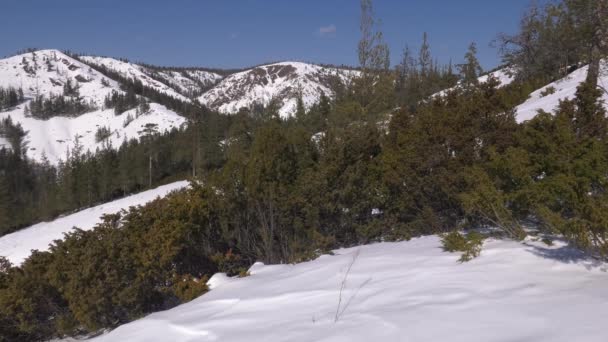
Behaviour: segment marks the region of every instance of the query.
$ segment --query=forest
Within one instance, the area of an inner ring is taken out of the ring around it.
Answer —
[[[189,118],[189,127],[164,134],[151,133],[139,141],[127,141],[117,150],[109,148],[89,154],[75,149],[59,167],[32,162],[24,153],[23,130],[8,120],[0,124],[12,147],[0,150],[0,235],[36,222],[173,180],[190,178],[190,188],[145,205],[104,217],[93,231],[75,230],[45,252],[35,252],[19,267],[0,257],[0,341],[33,341],[98,332],[190,300],[208,291],[204,280],[219,271],[245,277],[252,262],[292,263],[310,260],[333,249],[378,241],[396,241],[429,234],[444,234],[449,249],[472,247],[477,236],[460,236],[460,232],[482,227],[497,227],[502,237],[519,240],[526,236],[525,225],[533,225],[549,235],[559,235],[596,258],[608,258],[608,122],[598,86],[601,59],[608,51],[602,36],[608,24],[586,0],[568,0],[534,8],[522,18],[518,33],[498,37],[505,66],[510,66],[516,81],[504,87],[494,78],[482,83],[477,78],[483,74],[472,42],[461,64],[440,65],[433,56],[427,34],[417,52],[405,47],[402,59],[391,68],[389,48],[377,26],[370,0],[362,3],[361,40],[357,48],[361,74],[349,83],[336,85],[336,98],[324,97],[307,111],[301,103],[295,116],[282,120],[273,106],[228,116],[214,112],[197,103],[184,103],[100,68],[108,78],[121,81],[132,95],[108,98],[105,105],[119,107],[116,113],[140,105],[136,95],[145,95]],[[513,110],[534,90],[588,64],[587,80],[578,87],[575,99],[562,101],[556,113],[540,112],[534,119],[518,124]]]

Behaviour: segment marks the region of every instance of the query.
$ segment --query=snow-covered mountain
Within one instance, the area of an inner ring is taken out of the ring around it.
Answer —
[[[0,113],[0,119],[10,117],[14,122],[22,125],[27,134],[28,146],[28,156],[36,160],[41,160],[45,157],[54,165],[61,159],[65,160],[68,151],[74,148],[77,140],[85,151],[89,150],[93,152],[98,148],[108,143],[117,148],[123,141],[140,137],[143,129],[147,124],[156,125],[158,131],[162,132],[183,125],[187,120],[160,104],[151,103],[148,111],[138,116],[135,109],[115,116],[114,109],[103,109],[105,97],[113,92],[123,93],[119,84],[86,64],[68,56],[57,50],[39,50],[0,60],[0,87],[11,87],[23,89],[26,102]],[[62,95],[64,86],[68,81],[78,85],[80,96],[84,102],[95,104],[96,110],[74,117],[53,117],[47,120],[38,119],[26,114],[25,108],[34,96]],[[98,129],[103,127],[109,129],[111,134],[104,141],[97,141],[95,136]],[[175,96],[183,96],[175,92]]]
[[[72,58],[57,50],[41,50],[18,55],[4,59],[0,59],[0,87],[7,87],[22,88],[26,99],[39,95],[63,94],[63,85],[68,81],[76,82],[80,85],[79,94],[86,101],[94,101],[97,105],[101,106],[105,97],[114,90],[119,90],[119,85],[85,64]]]
[[[279,113],[283,118],[295,113],[297,105],[297,98],[301,96],[305,106],[308,108],[319,100],[322,93],[330,97],[334,95],[332,88],[332,82],[339,80],[343,82],[348,82],[350,78],[359,72],[298,62],[282,62],[257,67],[241,72],[230,75],[200,97],[200,102],[215,110],[226,113],[235,113],[244,107],[248,108],[255,104],[268,105],[273,99],[279,101]]]
[[[260,66],[225,77],[217,73],[195,68],[158,68],[107,57],[85,56],[73,58],[57,50],[37,50],[0,60],[0,87],[22,88],[26,99],[25,103],[0,113],[0,119],[9,117],[28,131],[29,150],[28,156],[38,161],[46,157],[53,165],[65,159],[68,151],[76,145],[76,139],[85,150],[93,151],[109,142],[112,146],[117,147],[126,139],[138,138],[146,124],[154,124],[160,132],[184,125],[187,120],[160,104],[151,103],[149,112],[137,116],[134,109],[116,116],[112,109],[104,109],[104,99],[114,91],[124,94],[119,83],[98,70],[108,70],[119,74],[125,78],[139,81],[145,86],[183,101],[190,101],[190,96],[203,93],[198,99],[204,104],[223,113],[234,113],[243,107],[250,107],[255,104],[268,105],[272,99],[278,101],[280,115],[286,117],[294,113],[297,106],[297,98],[301,96],[307,109],[317,102],[323,93],[330,97],[334,95],[332,85],[336,82],[347,82],[359,72],[298,62],[284,62]],[[62,95],[64,85],[68,82],[78,85],[79,94],[83,101],[93,104],[97,109],[77,117],[53,117],[47,120],[38,119],[26,114],[25,107],[37,95]],[[111,133],[105,141],[97,141],[95,135],[99,128],[108,128]],[[0,144],[7,145],[1,136]]]

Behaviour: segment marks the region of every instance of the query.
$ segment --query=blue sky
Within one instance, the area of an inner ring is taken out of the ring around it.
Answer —
[[[0,57],[28,47],[68,49],[79,52],[119,57],[161,65],[200,66],[228,68],[248,66],[277,60],[296,60],[323,63],[357,65],[356,47],[359,36],[359,0],[200,0],[148,1],[126,0],[55,0],[0,0]],[[382,22],[381,28],[391,49],[392,62],[397,61],[405,44],[417,51],[424,31],[428,32],[433,55],[443,62],[449,61],[460,62],[470,41],[478,43],[480,61],[485,69],[496,67],[500,62],[497,50],[488,46],[499,32],[515,32],[521,16],[530,4],[530,0],[374,0],[374,6],[377,16]]]

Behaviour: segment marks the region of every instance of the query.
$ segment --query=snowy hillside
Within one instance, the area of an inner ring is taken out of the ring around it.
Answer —
[[[251,276],[244,278],[229,278],[217,273],[209,282],[212,290],[198,299],[170,310],[153,314],[94,339],[101,342],[136,341],[274,341],[366,342],[371,341],[536,341],[567,341],[606,342],[605,318],[608,313],[608,288],[607,265],[587,258],[559,242],[551,248],[540,242],[527,241],[523,243],[500,240],[487,240],[480,257],[464,264],[457,263],[459,255],[442,252],[438,236],[428,236],[405,242],[376,244],[336,251],[335,256],[323,256],[313,261],[300,264],[265,266],[259,263],[250,268]],[[343,283],[342,302],[338,303]]]
[[[199,98],[200,102],[223,113],[237,113],[243,106],[248,108],[256,103],[268,105],[272,99],[277,99],[280,104],[279,114],[284,118],[296,112],[297,98],[301,94],[305,107],[309,107],[318,101],[322,93],[332,97],[331,85],[335,78],[347,83],[350,76],[359,72],[319,66],[298,62],[281,62],[257,67],[228,76],[213,88],[205,93]]]
[[[192,69],[194,70],[186,70],[180,71],[168,70],[150,71],[155,77],[163,79],[168,84],[183,94],[187,94],[191,92],[201,91],[204,88],[210,87],[216,84],[223,79],[223,76],[218,74],[206,71]]]
[[[0,113],[0,118],[9,117],[16,123],[20,123],[28,133],[27,137],[29,149],[27,153],[29,157],[39,161],[46,157],[51,164],[56,164],[61,160],[66,160],[67,151],[74,149],[77,138],[84,151],[90,150],[92,152],[106,144],[116,148],[120,146],[123,141],[140,137],[145,126],[150,123],[155,124],[158,132],[162,132],[181,127],[187,120],[162,105],[152,103],[148,112],[137,117],[135,108],[117,116],[112,109],[100,110],[88,113],[74,118],[70,117],[56,117],[46,120],[41,120],[26,116],[21,105],[11,111]],[[106,140],[98,142],[95,136],[98,128],[108,128],[111,134]]]
[[[496,79],[499,83],[499,87],[506,86],[513,82],[514,78],[512,71],[507,67],[494,71],[478,77],[478,82],[483,83],[487,82],[490,77]],[[449,88],[436,93],[432,95],[432,97],[437,96],[445,96],[448,92],[458,88],[461,85],[456,85],[455,87]]]
[[[13,264],[18,265],[22,263],[30,254],[32,249],[36,249],[42,251],[47,250],[50,243],[54,240],[63,238],[63,234],[70,231],[75,227],[85,230],[92,229],[102,215],[115,213],[123,209],[127,209],[131,206],[142,205],[155,199],[160,196],[164,196],[172,191],[184,188],[189,184],[185,181],[181,181],[162,186],[111,202],[77,212],[57,219],[51,222],[42,222],[7,235],[0,237],[0,255],[8,258]]]
[[[193,91],[201,91],[202,87],[209,87],[215,84],[223,77],[218,74],[200,70],[186,70],[182,72],[167,70],[155,70],[133,63],[127,62],[112,58],[106,57],[84,56],[79,58],[88,63],[103,66],[119,73],[124,77],[141,81],[143,85],[150,88],[187,102],[188,98],[183,95]]]
[[[527,101],[520,105],[516,109],[516,117],[518,122],[521,122],[532,119],[537,114],[538,110],[543,110],[547,112],[553,112],[559,104],[560,100],[570,99],[574,98],[578,85],[586,79],[588,67],[586,66],[576,70],[566,77],[533,92]],[[601,87],[608,90],[608,62],[604,62],[602,66],[602,71],[598,82]],[[608,103],[608,93],[604,92],[603,99],[605,103]]]
[[[28,133],[27,138],[29,149],[27,153],[29,157],[39,161],[45,156],[53,164],[57,164],[61,158],[65,161],[67,152],[73,149],[77,138],[85,151],[89,150],[93,152],[108,143],[117,148],[124,140],[139,138],[143,127],[147,124],[155,124],[159,133],[183,125],[187,120],[161,105],[152,103],[149,111],[137,116],[134,109],[119,115],[115,115],[113,109],[103,110],[104,98],[113,91],[122,92],[118,83],[106,77],[89,66],[68,56],[57,50],[41,50],[0,60],[0,87],[9,87],[22,88],[27,102],[0,114],[0,119],[11,117],[14,123],[19,123]],[[46,120],[42,120],[26,115],[24,109],[30,99],[37,95],[60,95],[63,91],[63,85],[69,81],[79,86],[79,93],[84,101],[94,103],[98,109],[77,117],[56,117]],[[112,134],[107,140],[98,142],[95,137],[98,128],[107,127]],[[134,120],[129,122],[129,117]]]
[[[523,103],[516,107],[516,120],[520,123],[531,119],[535,117],[539,109],[550,113],[555,111],[559,104],[560,100],[570,99],[574,98],[578,85],[586,79],[588,67],[584,66],[576,70],[566,77],[555,82],[549,84],[531,93],[528,99]],[[486,82],[490,75],[494,77],[499,81],[501,86],[509,85],[514,79],[512,74],[506,67],[480,77],[479,82]],[[602,68],[599,80],[599,85],[604,89],[608,89],[608,62],[604,62]],[[434,96],[442,96],[454,88],[450,88],[433,95]],[[608,103],[608,92],[604,92],[603,99],[606,105]]]
[[[94,101],[97,105],[101,106],[105,97],[114,90],[119,90],[119,85],[93,69],[89,66],[74,59],[57,50],[40,50],[33,52],[27,53],[0,60],[0,87],[6,87],[22,88],[26,98],[38,95],[62,94],[64,85],[67,81],[78,82],[80,96],[86,101]]]

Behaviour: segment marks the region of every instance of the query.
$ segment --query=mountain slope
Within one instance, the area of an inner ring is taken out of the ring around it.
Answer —
[[[561,101],[574,98],[579,84],[586,80],[588,66],[584,66],[574,71],[566,77],[551,83],[531,93],[526,101],[515,108],[516,121],[519,123],[532,119],[537,115],[539,110],[542,110],[551,113],[555,111]],[[486,82],[490,75],[499,81],[499,86],[505,86],[511,84],[514,80],[512,73],[508,68],[503,68],[483,76],[479,77],[479,82]],[[608,62],[603,61],[600,76],[598,82],[600,87],[604,89],[608,89]],[[602,98],[608,110],[608,92],[604,91],[603,98]],[[433,96],[442,96],[454,88],[450,88],[434,94]]]
[[[42,120],[26,116],[24,112],[24,104],[11,111],[0,113],[0,118],[11,117],[13,122],[21,124],[27,134],[28,147],[27,156],[40,162],[44,157],[52,164],[57,164],[61,160],[66,160],[68,152],[74,149],[77,143],[81,145],[84,152],[89,151],[94,152],[98,148],[102,148],[108,144],[115,148],[119,147],[123,141],[138,138],[143,134],[143,129],[149,124],[156,125],[157,132],[161,132],[180,127],[186,123],[186,119],[163,106],[155,103],[150,103],[150,110],[142,115],[137,115],[135,108],[116,116],[113,109],[99,110],[91,112],[75,117],[54,117],[47,120]],[[108,137],[102,141],[97,140],[96,133],[99,128],[107,128],[110,133]]]
[[[250,270],[251,276],[244,278],[228,278],[218,273],[208,282],[213,289],[203,296],[165,312],[155,313],[93,339],[102,342],[127,341],[319,341],[328,342],[351,341],[522,341],[571,341],[604,342],[606,337],[604,316],[608,314],[608,279],[605,273],[607,265],[588,258],[559,242],[551,247],[529,240],[524,243],[502,240],[487,240],[480,257],[463,264],[457,262],[460,255],[442,252],[439,236],[429,236],[396,243],[382,243],[335,251],[335,256],[324,255],[313,261],[299,264],[265,266],[258,262]]]
[[[129,62],[107,57],[83,56],[79,58],[88,63],[99,65],[119,73],[124,77],[141,81],[144,86],[158,91],[184,101],[188,101],[187,94],[201,92],[205,89],[211,87],[224,77],[222,75],[206,71],[194,69],[185,69],[180,72],[168,69],[154,69]]]
[[[57,164],[61,159],[65,160],[68,151],[73,150],[77,141],[83,147],[83,151],[93,151],[109,143],[112,147],[118,147],[123,141],[140,137],[144,126],[150,124],[155,125],[157,131],[161,132],[182,126],[187,120],[160,104],[150,104],[150,109],[138,116],[135,109],[116,116],[113,109],[104,109],[104,98],[113,92],[125,93],[120,89],[120,85],[89,66],[56,50],[40,50],[0,60],[0,87],[8,87],[23,88],[26,102],[0,113],[0,119],[11,117],[14,122],[20,124],[28,134],[26,138],[29,142],[28,157],[40,161],[46,157],[51,164]],[[25,107],[36,95],[62,95],[63,87],[68,81],[78,85],[80,97],[87,103],[93,103],[98,109],[75,117],[59,116],[44,120],[38,119],[26,114]],[[111,133],[105,141],[97,141],[95,134],[99,128],[107,128]],[[186,98],[174,91],[174,95]]]
[[[31,250],[36,249],[40,251],[48,250],[49,244],[57,239],[62,239],[65,233],[69,232],[75,227],[85,230],[90,230],[99,222],[102,215],[115,213],[123,209],[127,209],[131,206],[143,205],[153,200],[158,197],[163,197],[172,191],[186,188],[189,182],[181,181],[162,186],[120,199],[106,203],[58,218],[50,222],[42,222],[20,230],[16,232],[0,237],[0,256],[7,257],[14,265],[19,265],[31,254]]]
[[[518,122],[529,120],[536,116],[539,109],[550,113],[555,111],[559,104],[560,100],[571,99],[575,96],[578,85],[586,79],[588,67],[587,65],[576,70],[566,77],[545,86],[533,92],[527,100],[516,108],[516,117]],[[598,83],[603,89],[608,89],[608,62],[603,61],[600,76]],[[605,105],[608,104],[608,92],[604,92],[603,98]]]
[[[250,107],[257,103],[267,105],[274,99],[279,102],[279,114],[283,117],[287,117],[295,113],[298,95],[302,97],[305,107],[308,108],[319,100],[322,93],[333,97],[332,82],[339,80],[343,82],[348,82],[349,77],[358,73],[357,71],[351,71],[335,68],[324,67],[300,62],[282,62],[257,67],[241,72],[230,75],[200,97],[200,102],[216,110],[226,113],[236,113],[243,107]]]
[[[0,87],[7,87],[22,88],[26,98],[38,95],[62,94],[64,85],[68,80],[79,83],[79,94],[86,101],[94,101],[97,105],[101,106],[105,97],[114,90],[119,90],[119,85],[93,69],[89,66],[68,56],[57,50],[41,50],[27,53],[0,60]]]

